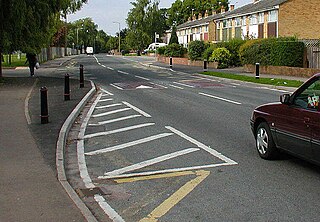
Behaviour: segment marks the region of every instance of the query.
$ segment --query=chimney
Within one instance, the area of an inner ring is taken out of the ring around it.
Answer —
[[[205,13],[204,17],[207,18],[209,16],[208,11],[207,9],[205,12]]]
[[[217,14],[214,8],[212,8],[212,14],[213,16]]]
[[[225,13],[226,12],[224,6],[221,6],[221,14]]]
[[[192,19],[191,17],[188,17],[188,20],[189,22],[193,20]]]
[[[196,16],[195,13],[192,17],[192,21],[196,20]]]
[[[202,18],[202,13],[200,12],[198,16],[198,20],[201,20]]]
[[[256,3],[260,0],[253,0],[253,3]]]
[[[230,11],[234,10],[235,6],[236,5],[230,5]]]

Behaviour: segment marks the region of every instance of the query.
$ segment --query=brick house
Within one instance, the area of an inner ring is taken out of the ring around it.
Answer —
[[[211,42],[226,41],[235,38],[264,38],[284,36],[296,36],[300,39],[320,39],[320,4],[317,4],[315,0],[253,0],[253,2],[242,7],[235,9],[233,5],[230,6],[230,11],[225,11],[224,7],[218,15],[214,12],[210,17],[206,11],[204,18],[200,13],[197,19],[195,14],[189,21],[177,27],[177,32],[179,43],[185,46],[191,41],[198,40],[202,40]]]

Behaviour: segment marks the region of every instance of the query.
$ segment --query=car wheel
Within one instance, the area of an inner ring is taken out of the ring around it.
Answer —
[[[266,159],[273,159],[277,156],[278,152],[278,151],[276,147],[269,127],[267,123],[265,122],[261,122],[257,128],[256,133],[256,147],[261,158]]]

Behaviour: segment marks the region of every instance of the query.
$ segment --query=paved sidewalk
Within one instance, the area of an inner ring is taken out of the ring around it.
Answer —
[[[71,94],[71,101],[65,102],[63,95],[64,80],[50,77],[38,77],[34,78],[28,77],[28,70],[26,70],[24,77],[12,78],[4,78],[5,82],[4,84],[0,78],[0,154],[0,197],[0,221],[14,222],[19,221],[85,221],[83,215],[70,198],[57,179],[57,174],[55,164],[55,160],[56,144],[59,132],[64,121],[75,107],[91,88],[91,85],[86,81],[86,88],[80,89],[78,80],[70,80]],[[44,125],[40,124],[40,95],[39,90],[41,86],[46,86],[48,90],[49,116],[49,124]],[[29,92],[31,92],[28,108],[28,112],[31,118],[31,124],[28,125],[25,113],[25,99]]]

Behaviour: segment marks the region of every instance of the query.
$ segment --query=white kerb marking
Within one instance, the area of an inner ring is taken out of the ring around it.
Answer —
[[[118,106],[122,106],[124,104],[117,103],[119,104],[114,104],[103,106],[96,107],[95,109],[102,109],[114,107]]]
[[[238,105],[240,105],[243,103],[238,102],[223,98],[212,95],[207,94],[203,93],[198,93],[201,95],[212,98],[223,101]]]
[[[104,89],[101,89],[101,91],[102,91],[108,95],[113,96],[115,94],[113,94],[108,91]]]
[[[94,188],[95,186],[92,182],[87,169],[85,157],[84,152],[84,140],[78,140],[77,143],[77,151],[78,165],[80,173],[80,175],[84,183],[86,188]],[[78,138],[83,138],[86,128],[91,116],[94,111],[94,109],[101,97],[101,94],[99,94],[94,102],[90,108],[87,114],[84,119],[82,124],[81,124],[79,133]]]
[[[130,110],[132,109],[130,108],[123,108],[125,109],[121,109],[108,112],[94,115],[91,116],[94,118],[101,117],[114,114],[116,113],[123,112]]]
[[[123,218],[111,207],[101,195],[96,194],[94,197],[95,200],[103,210],[109,217],[112,221],[117,222],[125,222]]]
[[[200,148],[206,151],[212,155],[224,161],[229,164],[236,164],[238,163],[225,156],[213,149],[192,138],[173,128],[174,127],[166,126],[167,130],[168,129],[177,135],[185,139],[194,144]]]
[[[147,127],[155,125],[155,123],[147,123],[145,124],[141,124],[128,127],[123,128],[110,131],[97,133],[86,135],[82,138],[84,139],[88,139],[101,136],[105,136],[107,135],[119,133],[124,132],[131,130]]]
[[[119,169],[109,172],[108,172],[103,175],[108,176],[121,175],[121,174],[139,169],[161,162],[178,157],[179,156],[185,155],[200,150],[199,148],[191,148],[176,152],[169,154],[165,155],[152,159],[135,164],[134,164],[130,166]]]
[[[122,103],[131,108],[142,115],[148,118],[151,118],[151,114],[150,116],[149,114],[134,106],[127,102],[123,101]]]
[[[102,149],[99,150],[86,153],[86,155],[92,156],[93,155],[97,155],[105,153],[110,152],[127,148],[138,145],[156,140],[173,135],[175,135],[172,133],[165,133],[157,135],[156,135],[141,139],[123,144],[115,146]]]
[[[98,125],[103,125],[107,124],[121,121],[135,118],[140,117],[142,116],[140,115],[130,115],[132,116],[120,117],[122,118],[113,119],[105,121],[99,122]]]
[[[105,99],[101,100],[101,99],[97,102],[102,102],[113,101],[113,99]]]

